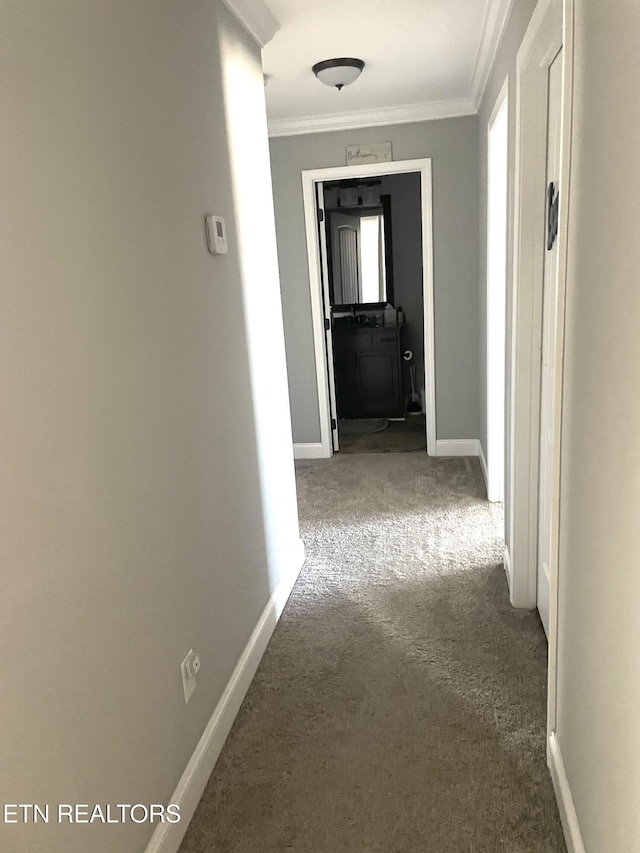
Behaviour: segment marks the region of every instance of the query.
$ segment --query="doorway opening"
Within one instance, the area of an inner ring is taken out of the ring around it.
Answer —
[[[431,160],[414,160],[302,172],[321,436],[322,456],[329,457],[334,451],[362,446],[365,453],[370,444],[385,445],[384,450],[409,449],[408,442],[419,442],[412,449],[426,449],[429,455],[436,455],[431,178]]]
[[[415,172],[368,178],[327,181],[317,185],[318,209],[324,211],[320,231],[320,252],[328,302],[324,307],[330,318],[332,344],[327,357],[332,363],[338,436],[332,448],[343,453],[421,451],[426,447],[426,421],[423,410],[424,356],[420,175]]]
[[[493,109],[488,128],[487,259],[487,334],[486,339],[487,365],[487,494],[489,501],[502,503],[504,499],[505,455],[505,405],[506,359],[505,345],[508,201],[507,189],[508,179],[508,85],[506,81]]]

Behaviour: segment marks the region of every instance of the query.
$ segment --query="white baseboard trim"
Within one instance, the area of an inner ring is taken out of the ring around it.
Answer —
[[[175,824],[163,823],[158,824],[144,853],[177,853],[204,790],[275,627],[296,581],[304,562],[304,545],[300,540],[292,567],[272,594],[257,624],[201,737],[173,794],[170,802],[180,806],[181,821]]]
[[[481,448],[479,439],[438,439],[436,442],[436,456],[480,456]]]
[[[330,456],[325,450],[321,442],[315,443],[294,443],[294,459],[312,459],[329,458]]]
[[[512,569],[510,555],[507,547],[505,545],[503,558],[504,564],[504,568],[507,579],[508,585],[509,593],[511,593],[512,585]]]
[[[481,441],[479,441],[479,458],[481,470],[484,481],[485,489],[488,494],[488,485],[489,479],[488,472],[488,468],[483,446]]]
[[[568,853],[586,853],[572,796],[561,753],[559,743],[555,732],[550,733],[548,740],[547,756],[565,837]]]

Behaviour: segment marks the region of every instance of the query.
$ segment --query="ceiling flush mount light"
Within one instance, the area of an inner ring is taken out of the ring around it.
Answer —
[[[354,58],[335,58],[316,63],[312,68],[313,73],[317,76],[319,80],[329,86],[337,88],[339,91],[345,86],[355,81],[363,70],[365,64],[362,60]]]

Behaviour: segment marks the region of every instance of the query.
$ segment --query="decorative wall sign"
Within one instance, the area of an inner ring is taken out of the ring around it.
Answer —
[[[364,145],[351,145],[346,147],[346,160],[347,166],[352,166],[371,163],[392,162],[392,142],[379,143]]]

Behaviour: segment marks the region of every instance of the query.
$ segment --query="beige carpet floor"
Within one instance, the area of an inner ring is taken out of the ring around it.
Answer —
[[[501,558],[500,510],[484,500],[475,459],[430,459],[423,453],[346,455],[298,464],[298,478],[302,531],[308,558],[181,847],[182,853],[272,853],[502,853],[555,853],[565,849],[545,756],[546,643],[537,614],[510,608]]]

